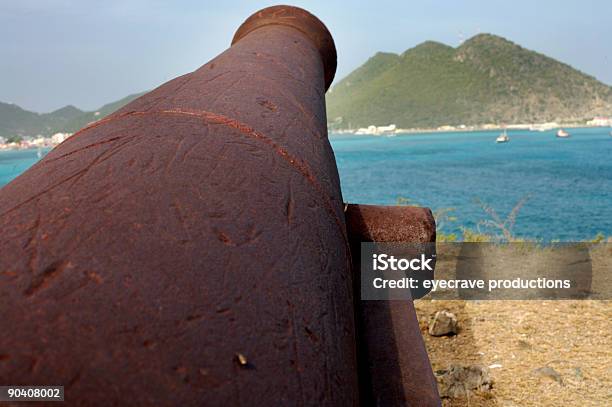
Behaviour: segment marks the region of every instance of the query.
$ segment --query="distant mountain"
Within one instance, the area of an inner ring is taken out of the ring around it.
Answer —
[[[57,132],[75,132],[89,123],[100,119],[117,110],[144,93],[140,93],[128,96],[118,101],[105,105],[93,112],[85,112],[73,106],[67,106],[50,113],[41,114],[25,110],[16,105],[4,103],[0,102],[0,137],[23,136],[34,136],[39,134],[47,136]]]
[[[77,131],[90,123],[105,117],[129,103],[133,100],[141,96],[146,92],[133,94],[114,102],[105,105],[93,112],[86,112],[74,118],[65,125],[64,130],[72,133]]]
[[[542,54],[528,50],[501,37],[489,34],[479,34],[456,48],[432,41],[427,41],[399,55],[391,53],[378,53],[330,89],[326,96],[329,127],[340,129],[392,124],[403,128],[460,125],[531,123],[553,121],[580,121],[600,115],[612,117],[612,88],[592,77]],[[105,117],[141,95],[142,93],[128,96],[91,112],[84,112],[73,106],[68,106],[50,113],[42,114],[27,111],[14,104],[0,103],[0,137],[19,135],[49,135],[55,132],[75,132],[89,123]]]
[[[51,113],[43,114],[34,113],[23,109],[16,105],[3,103],[0,102],[0,136],[7,137],[18,135],[24,135],[47,134],[54,128],[59,127],[83,113],[83,112],[71,106],[68,106]]]
[[[490,123],[504,124],[589,119],[597,115],[612,115],[612,88],[592,77],[544,55],[523,48],[503,38],[489,34],[479,34],[455,48],[430,40],[400,54],[378,53],[332,88],[327,95],[328,120],[332,128],[353,128],[394,123],[403,128],[466,124],[471,125]]]

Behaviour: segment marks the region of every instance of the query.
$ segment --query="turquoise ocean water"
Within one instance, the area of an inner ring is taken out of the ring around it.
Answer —
[[[27,150],[18,150],[0,151],[0,188],[22,173],[39,160],[37,149],[29,149]],[[40,152],[41,157],[44,157],[49,150],[47,147]]]
[[[515,235],[546,240],[582,240],[592,238],[599,232],[612,237],[612,139],[609,128],[569,129],[572,136],[567,139],[557,139],[552,132],[509,131],[510,143],[496,144],[495,139],[499,132],[440,133],[383,137],[334,135],[330,139],[336,155],[345,201],[374,204],[395,204],[398,197],[410,198],[413,202],[435,209],[454,208],[455,222],[446,222],[443,231],[459,233],[461,226],[476,227],[479,221],[489,218],[476,199],[492,207],[504,218],[519,200],[526,196],[530,197],[520,211],[514,229]],[[0,151],[0,186],[4,185],[38,160],[36,149],[24,151]]]
[[[391,137],[339,136],[331,138],[338,164],[345,201],[375,204],[395,204],[399,195],[431,209],[453,208],[458,221],[448,223],[442,228],[446,232],[460,233],[460,226],[475,227],[481,220],[490,219],[476,199],[490,205],[504,220],[515,204],[527,195],[529,199],[519,212],[514,229],[515,235],[546,240],[560,239],[566,241],[591,239],[599,232],[612,237],[612,139],[609,128],[568,129],[572,136],[567,139],[557,139],[554,132],[509,131],[510,142],[502,144],[494,143],[499,131],[410,135]]]

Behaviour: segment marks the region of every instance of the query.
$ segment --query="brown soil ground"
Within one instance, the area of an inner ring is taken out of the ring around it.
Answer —
[[[469,398],[443,399],[443,406],[501,406],[505,407],[530,406],[612,406],[612,301],[581,300],[533,301],[499,300],[491,301],[437,300],[416,300],[415,304],[422,332],[434,371],[448,368],[450,364],[487,366],[502,365],[489,369],[493,380],[493,389],[486,393],[472,393]],[[459,334],[449,337],[432,337],[427,332],[428,321],[435,312],[446,308],[457,316],[459,327]],[[561,375],[561,383],[547,377],[538,376],[533,370],[547,366],[553,368]]]

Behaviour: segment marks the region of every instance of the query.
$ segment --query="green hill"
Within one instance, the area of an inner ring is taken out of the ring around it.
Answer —
[[[103,118],[114,112],[145,93],[147,92],[141,92],[143,93],[133,94],[114,102],[105,105],[93,112],[86,112],[76,117],[65,125],[64,130],[72,133],[77,131],[90,123]]]
[[[523,48],[503,38],[488,34],[479,34],[456,48],[429,41],[408,50],[402,54],[378,53],[332,88],[327,95],[328,119],[332,128],[353,128],[394,123],[402,128],[433,127],[444,125],[475,125],[489,123],[501,124],[585,120],[597,115],[612,115],[612,88],[583,73],[544,55]]]
[[[89,123],[100,119],[117,110],[144,93],[140,93],[128,96],[118,101],[105,105],[93,112],[84,112],[73,106],[68,106],[49,113],[41,114],[25,110],[16,105],[4,103],[0,102],[0,137],[25,136],[34,136],[39,134],[47,136],[57,132],[75,132]]]
[[[66,107],[51,113],[43,114],[36,113],[25,110],[14,104],[0,103],[0,136],[4,137],[43,134],[48,134],[54,128],[60,126],[77,116],[83,113],[83,112],[71,106]]]

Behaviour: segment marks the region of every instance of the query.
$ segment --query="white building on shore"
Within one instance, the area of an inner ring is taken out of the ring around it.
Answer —
[[[386,126],[377,126],[371,125],[366,128],[359,128],[354,134],[361,135],[375,135],[377,136],[382,135],[395,134],[397,130],[397,126],[395,124],[391,124]]]
[[[600,117],[595,117],[591,120],[586,122],[588,126],[602,126],[604,127],[607,126],[612,126],[612,119],[611,117],[607,117],[599,116]]]
[[[61,143],[65,140],[71,136],[71,133],[63,133],[59,132],[52,135],[51,138],[52,143],[56,145]]]

